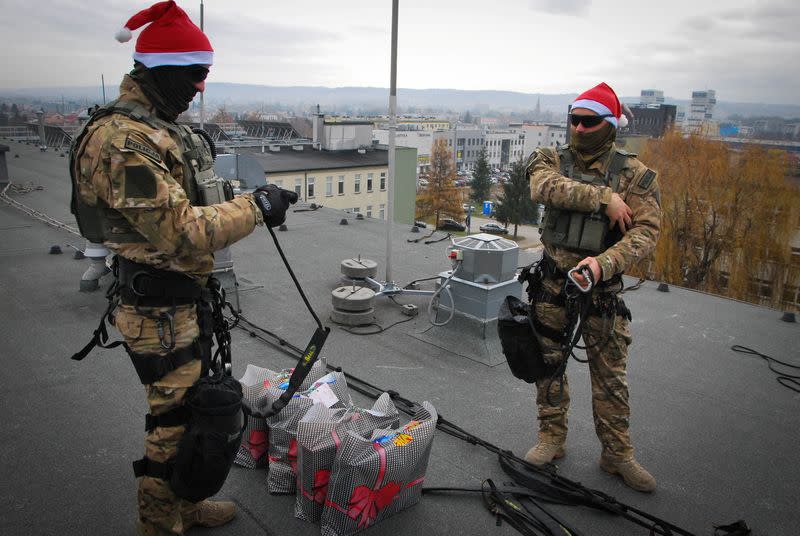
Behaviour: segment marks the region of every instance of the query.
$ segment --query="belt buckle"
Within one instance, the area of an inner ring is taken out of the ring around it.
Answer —
[[[141,270],[133,274],[130,280],[129,286],[131,290],[136,296],[141,297],[147,297],[144,291],[137,288],[137,279],[141,277],[153,277],[153,275]]]

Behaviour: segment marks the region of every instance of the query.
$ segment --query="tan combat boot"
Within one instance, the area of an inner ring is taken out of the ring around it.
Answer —
[[[539,466],[552,462],[555,459],[563,458],[565,454],[563,443],[555,443],[541,437],[536,445],[529,449],[524,458],[528,462],[534,465]]]
[[[602,470],[614,475],[618,475],[622,477],[626,485],[635,490],[642,492],[653,492],[656,488],[656,479],[633,458],[625,460],[617,460],[603,453],[600,460],[600,466]]]
[[[181,515],[183,523],[184,531],[196,525],[207,527],[217,527],[229,522],[235,517],[236,511],[234,503],[229,501],[215,501],[205,500],[195,504],[184,502],[181,511]]]

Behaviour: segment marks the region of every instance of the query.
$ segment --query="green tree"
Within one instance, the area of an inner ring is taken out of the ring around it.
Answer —
[[[505,225],[514,224],[513,237],[517,239],[518,226],[525,222],[536,218],[537,212],[537,207],[531,199],[531,195],[529,179],[524,161],[520,159],[513,164],[510,179],[502,185],[502,191],[498,198],[498,203],[496,207],[496,218]]]
[[[435,215],[434,228],[438,228],[440,219],[443,215],[458,220],[462,220],[464,215],[457,189],[454,184],[455,176],[455,167],[452,154],[448,149],[445,139],[437,139],[432,148],[430,160],[429,186],[418,195],[416,206],[416,218],[424,220]]]
[[[467,124],[471,124],[473,122],[473,118],[469,110],[467,110],[464,116],[463,121],[463,122]]]
[[[490,169],[486,149],[484,146],[480,151],[478,157],[475,170],[473,172],[473,178],[470,184],[471,188],[470,199],[479,204],[485,200],[489,200],[491,190]]]

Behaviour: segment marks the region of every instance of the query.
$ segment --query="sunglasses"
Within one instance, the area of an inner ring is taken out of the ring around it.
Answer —
[[[595,127],[599,125],[603,122],[605,118],[614,116],[613,114],[595,115],[585,115],[569,114],[570,122],[572,126],[577,127],[580,123],[586,128],[590,128]]]

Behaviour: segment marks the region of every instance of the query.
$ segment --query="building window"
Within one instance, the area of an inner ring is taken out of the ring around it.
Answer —
[[[385,204],[380,204],[379,207],[379,217],[381,220],[385,220]]]
[[[353,209],[353,213],[357,214],[360,213],[360,207],[354,207]]]
[[[366,217],[371,218],[372,216],[372,205],[367,205],[366,210]]]
[[[295,192],[298,196],[302,197],[302,179],[300,178],[296,178],[295,181],[295,189],[294,187]]]
[[[315,178],[310,176],[307,180],[307,198],[313,198],[315,195],[314,189],[315,185]]]
[[[367,183],[366,187],[368,193],[373,191],[373,173],[368,173],[367,176]]]
[[[354,192],[355,194],[359,194],[361,190],[361,175],[359,174],[355,174],[354,183]]]
[[[345,177],[341,174],[338,178],[338,195],[344,195],[344,189]]]
[[[331,176],[327,176],[326,179],[325,191],[325,195],[328,197],[332,196],[333,182],[333,177]]]
[[[380,177],[380,190],[385,192],[386,188],[386,172],[381,172]]]

